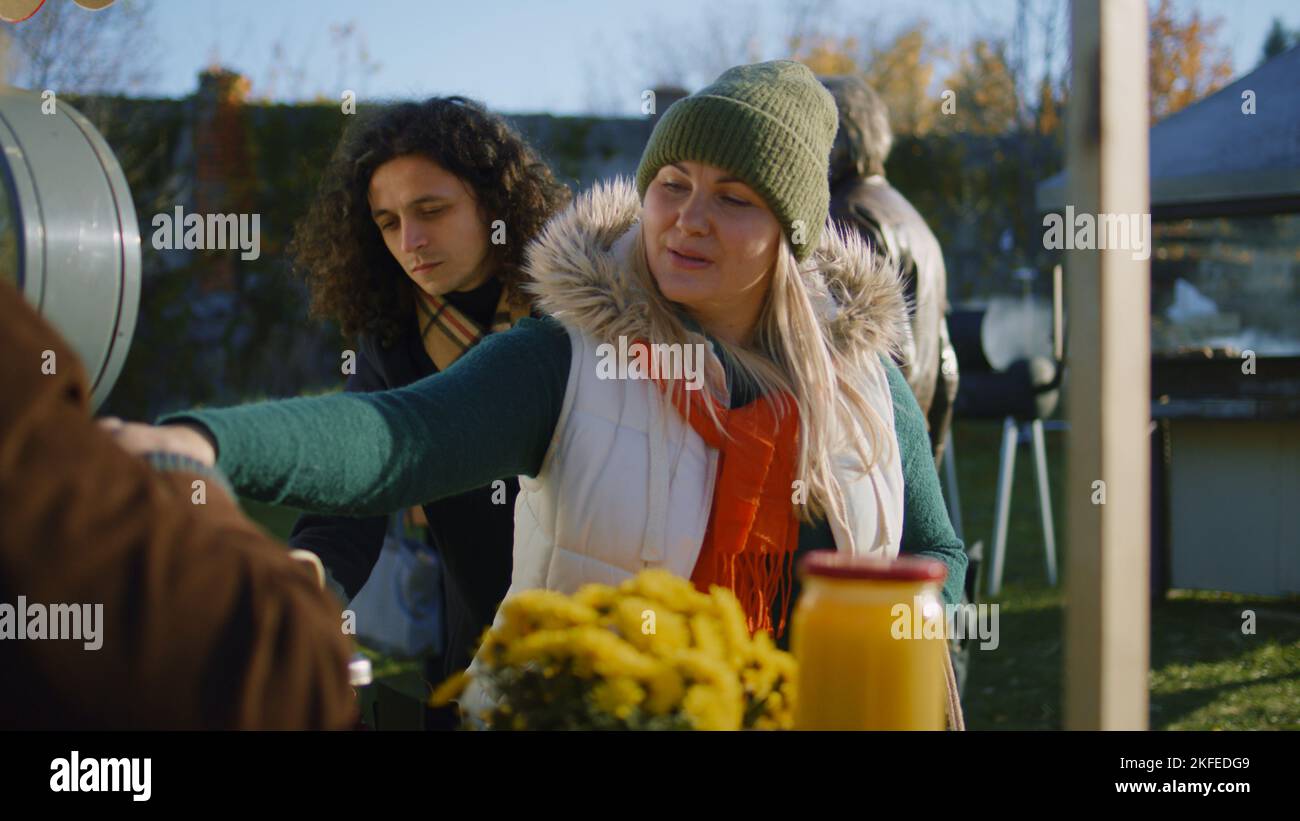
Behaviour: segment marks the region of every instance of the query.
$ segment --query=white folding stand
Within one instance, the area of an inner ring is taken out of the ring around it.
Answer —
[[[1014,470],[1020,426],[1013,417],[1008,416],[1004,420],[995,505],[996,514],[993,541],[993,555],[989,567],[987,595],[991,597],[1000,594],[1005,558],[1005,553]],[[1047,577],[1050,585],[1055,586],[1057,582],[1056,551],[1042,419],[1035,419],[1029,423],[1035,462],[1038,500],[1041,520]]]

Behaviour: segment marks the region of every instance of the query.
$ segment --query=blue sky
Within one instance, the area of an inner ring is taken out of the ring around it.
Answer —
[[[215,61],[251,76],[254,96],[288,100],[337,95],[350,88],[362,99],[419,97],[462,92],[504,112],[576,113],[592,110],[633,114],[666,48],[679,47],[707,62],[716,57],[700,29],[700,0],[582,0],[450,2],[439,0],[162,0],[153,6],[158,53],[153,79],[145,90],[149,95],[178,96],[192,92],[198,71]],[[934,32],[959,45],[983,33],[1010,33],[1015,0],[930,0],[926,3],[901,3],[896,0],[832,0],[825,18],[837,26],[883,39],[919,17],[928,17]],[[1174,0],[1179,7],[1194,6],[1224,21],[1219,40],[1230,50],[1238,75],[1253,68],[1272,17],[1279,16],[1290,29],[1300,28],[1300,4],[1293,0]],[[725,14],[721,39],[738,41],[751,31],[761,60],[777,56],[792,4],[784,0],[718,1]],[[354,35],[341,47],[330,27],[354,22]],[[363,69],[359,41],[365,42],[373,68]]]

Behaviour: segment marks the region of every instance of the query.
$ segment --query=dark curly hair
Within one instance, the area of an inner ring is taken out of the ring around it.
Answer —
[[[368,334],[390,347],[415,310],[409,277],[390,253],[372,219],[367,197],[371,178],[377,168],[396,157],[411,155],[424,156],[459,178],[471,189],[483,211],[506,224],[507,243],[489,246],[489,258],[497,276],[523,305],[531,300],[516,284],[523,276],[524,249],[551,216],[567,203],[571,195],[523,138],[503,119],[476,102],[457,95],[389,106],[352,125],[343,136],[323,176],[318,195],[305,217],[297,224],[290,248],[296,270],[309,282],[312,316],[336,321],[345,335]]]

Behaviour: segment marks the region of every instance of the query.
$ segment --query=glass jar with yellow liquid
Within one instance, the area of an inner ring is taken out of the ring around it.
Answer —
[[[798,664],[795,728],[811,730],[941,730],[945,729],[946,683],[943,653],[947,652],[945,612],[939,594],[947,569],[941,562],[911,556],[892,560],[850,556],[831,551],[814,551],[799,564],[802,590],[793,615],[791,645]]]

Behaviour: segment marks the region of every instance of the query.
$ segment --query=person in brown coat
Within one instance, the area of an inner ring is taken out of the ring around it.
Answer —
[[[271,729],[348,728],[355,725],[357,708],[347,671],[351,650],[337,609],[311,570],[243,515],[218,474],[177,456],[154,458],[155,466],[126,452],[90,418],[86,373],[75,353],[7,281],[0,281],[0,493],[0,728],[79,729]],[[63,608],[63,628],[71,628],[68,605],[81,605],[80,639],[54,638],[56,611]],[[51,614],[42,629],[35,627],[43,612]]]
[[[940,245],[925,221],[907,199],[886,180],[884,165],[893,142],[886,105],[860,77],[849,75],[819,78],[835,99],[839,114],[839,129],[831,152],[830,173],[832,218],[858,231],[878,252],[894,258],[902,268],[904,288],[911,307],[910,324],[912,332],[900,366],[926,418],[936,467],[941,463],[944,440],[949,427],[958,384],[957,358],[949,340],[946,319],[946,272]]]

